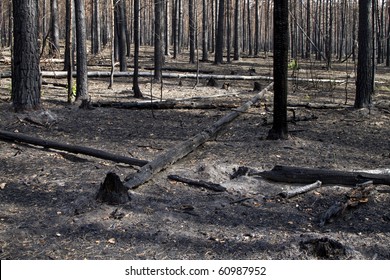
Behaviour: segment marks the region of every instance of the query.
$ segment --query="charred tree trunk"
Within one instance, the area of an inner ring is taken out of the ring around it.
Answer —
[[[288,139],[287,114],[287,99],[288,85],[287,81],[288,67],[288,57],[289,35],[288,31],[289,27],[289,23],[288,0],[275,0],[274,15],[274,60],[273,64],[274,78],[274,110],[273,115],[274,119],[273,126],[269,132],[267,139],[275,140],[278,139]]]
[[[40,97],[41,83],[39,61],[38,26],[38,2],[34,0],[12,0],[13,6],[14,30],[13,59],[12,62],[12,100],[14,111],[34,110],[40,108]]]
[[[84,0],[75,1],[76,21],[76,30],[77,52],[77,83],[76,100],[81,100],[81,108],[85,108],[89,106],[88,80],[87,59],[86,36],[85,9],[85,5]]]
[[[73,11],[73,7],[72,0],[66,0],[66,37],[65,44],[66,42],[65,51],[65,61],[64,70],[67,71],[67,99],[68,103],[72,103],[73,102],[75,97],[73,91],[73,74],[72,76],[73,68],[73,59],[72,55],[73,51],[73,45],[72,47],[73,42],[72,38],[73,34],[72,30],[73,26],[72,23],[73,15],[72,17]]]
[[[234,58],[232,59],[237,60],[241,59],[240,58],[241,48],[241,38],[242,33],[241,20],[241,15],[240,17],[241,11],[241,4],[240,6],[241,0],[236,0],[235,5],[234,25]]]
[[[100,30],[101,32],[100,17],[99,13],[100,9],[100,0],[93,0],[92,5],[93,12],[92,15],[92,54],[96,54],[100,53],[101,49]]]
[[[203,0],[202,20],[202,61],[207,61],[208,59],[208,35],[208,4],[206,0]]]
[[[224,39],[224,35],[225,7],[225,0],[219,0],[219,1],[218,24],[216,36],[215,55],[215,64],[219,64],[223,62],[223,57]]]
[[[51,17],[50,21],[51,25],[50,30],[50,35],[51,40],[50,45],[49,51],[50,49],[50,53],[53,57],[57,57],[59,54],[59,26],[58,5],[58,0],[51,0],[50,4],[51,10]]]
[[[358,61],[357,72],[356,85],[355,108],[362,108],[370,106],[371,102],[371,96],[373,92],[373,83],[372,79],[373,75],[373,62],[372,57],[373,49],[372,40],[373,36],[371,27],[372,25],[372,19],[371,15],[372,11],[372,4],[371,0],[359,0],[359,20],[358,41],[359,45],[358,52]]]
[[[118,54],[120,65],[120,71],[127,71],[127,56],[126,58],[127,53],[126,32],[126,26],[124,0],[121,0],[115,4],[115,20],[117,33],[118,45]],[[116,2],[115,0],[113,1]]]
[[[154,68],[155,66],[154,73],[154,80],[157,82],[161,81],[162,77],[163,56],[164,54],[163,48],[162,27],[162,22],[163,4],[162,0],[154,0],[155,9],[154,36]]]
[[[143,96],[141,91],[139,87],[139,82],[138,78],[139,70],[139,58],[140,36],[140,20],[139,16],[140,12],[140,0],[134,0],[134,69],[133,82],[133,86],[134,96],[137,98],[142,98]]]
[[[190,0],[188,1],[189,5],[189,35],[190,53],[190,57],[189,62],[192,64],[196,63],[195,62],[195,25],[196,25],[194,13],[194,0]]]

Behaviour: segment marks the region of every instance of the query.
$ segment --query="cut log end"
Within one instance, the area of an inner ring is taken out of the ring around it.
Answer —
[[[119,176],[112,172],[107,174],[105,179],[96,195],[96,200],[102,202],[112,205],[124,204],[131,200],[131,199],[128,193],[128,189],[124,186],[119,177]]]

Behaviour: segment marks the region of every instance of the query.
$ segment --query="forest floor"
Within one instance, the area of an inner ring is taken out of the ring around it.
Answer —
[[[375,190],[367,202],[347,209],[339,216],[322,226],[318,223],[321,215],[350,191],[351,186],[335,185],[324,185],[316,190],[288,199],[281,198],[276,194],[302,185],[272,182],[257,176],[244,176],[230,180],[230,175],[241,165],[262,171],[280,165],[342,170],[371,170],[390,173],[390,70],[380,64],[376,78],[379,82],[372,109],[353,110],[355,90],[353,63],[335,64],[332,70],[324,70],[321,63],[305,61],[300,64],[301,69],[289,74],[302,78],[348,79],[348,83],[291,82],[289,88],[290,117],[294,112],[297,117],[313,116],[317,118],[289,124],[290,136],[287,141],[271,141],[266,139],[272,117],[272,92],[267,93],[264,100],[234,121],[215,137],[138,188],[130,191],[131,201],[123,205],[112,206],[97,202],[95,196],[107,173],[114,172],[123,180],[127,175],[138,171],[136,167],[82,155],[76,155],[25,144],[0,141],[0,259],[390,259],[390,186],[376,185]],[[59,142],[96,148],[116,154],[151,160],[161,153],[207,128],[231,110],[225,108],[201,109],[136,110],[97,107],[93,110],[82,110],[66,103],[66,90],[49,83],[66,83],[65,79],[43,79],[50,84],[43,86],[42,102],[47,118],[41,125],[30,121],[40,113],[15,114],[11,109],[10,96],[10,79],[0,79],[0,129],[25,134]],[[206,80],[201,80],[195,88],[195,79],[165,79],[162,88],[159,83],[152,86],[149,78],[141,78],[141,89],[149,101],[151,92],[155,97],[165,99],[207,97],[195,100],[202,103],[239,105],[253,97],[253,81],[218,81],[219,87],[209,87]],[[132,96],[131,78],[115,78],[114,89],[108,90],[108,78],[89,78],[89,89],[92,102],[137,102]],[[200,64],[200,69],[212,71],[216,74],[259,75],[272,76],[272,58],[254,57],[216,67],[210,62]],[[227,188],[226,192],[215,192],[166,179],[171,174],[218,183]],[[177,62],[168,57],[166,66],[182,69],[197,68],[187,64],[187,56],[182,56]],[[90,69],[107,71],[109,67],[98,66],[109,63],[103,56],[92,59]],[[141,65],[144,69],[153,65],[149,55],[144,55]],[[61,65],[42,63],[42,70],[61,69]],[[10,66],[2,64],[0,71],[9,71]],[[222,89],[223,82],[230,83],[229,87]],[[259,81],[264,88],[269,81]]]

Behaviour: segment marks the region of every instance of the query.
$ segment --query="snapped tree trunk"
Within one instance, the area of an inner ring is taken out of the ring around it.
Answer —
[[[14,111],[34,110],[40,108],[40,99],[41,83],[39,61],[38,26],[38,2],[33,0],[13,0],[14,36],[12,71],[12,100]]]

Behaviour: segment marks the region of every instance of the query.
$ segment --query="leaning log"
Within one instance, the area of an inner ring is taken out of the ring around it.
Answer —
[[[266,92],[273,87],[273,82],[267,86],[267,87],[257,94],[249,101],[245,103],[240,107],[226,115],[220,119],[210,127],[191,138],[185,141],[173,148],[161,154],[140,169],[137,173],[128,175],[125,179],[124,185],[130,189],[136,188],[151,179],[154,175],[187,155],[216,135],[222,129],[240,115],[245,112],[254,104],[261,100]]]
[[[14,133],[0,130],[0,139],[2,140],[26,143],[47,148],[58,150],[65,151],[76,154],[81,154],[88,155],[94,157],[121,163],[137,166],[143,166],[149,162],[147,161],[134,158],[117,155],[104,151],[92,148],[74,145],[71,145],[48,140],[41,139],[36,137],[29,136],[21,133]]]
[[[379,184],[390,185],[390,175],[386,174],[373,174],[365,172],[353,172],[334,170],[324,169],[308,168],[284,166],[277,165],[272,170],[255,173],[251,175],[259,175],[264,178],[274,181],[292,183],[310,183],[317,180],[321,181],[324,184],[333,184],[354,185],[362,183],[367,181],[372,180],[374,184]]]

